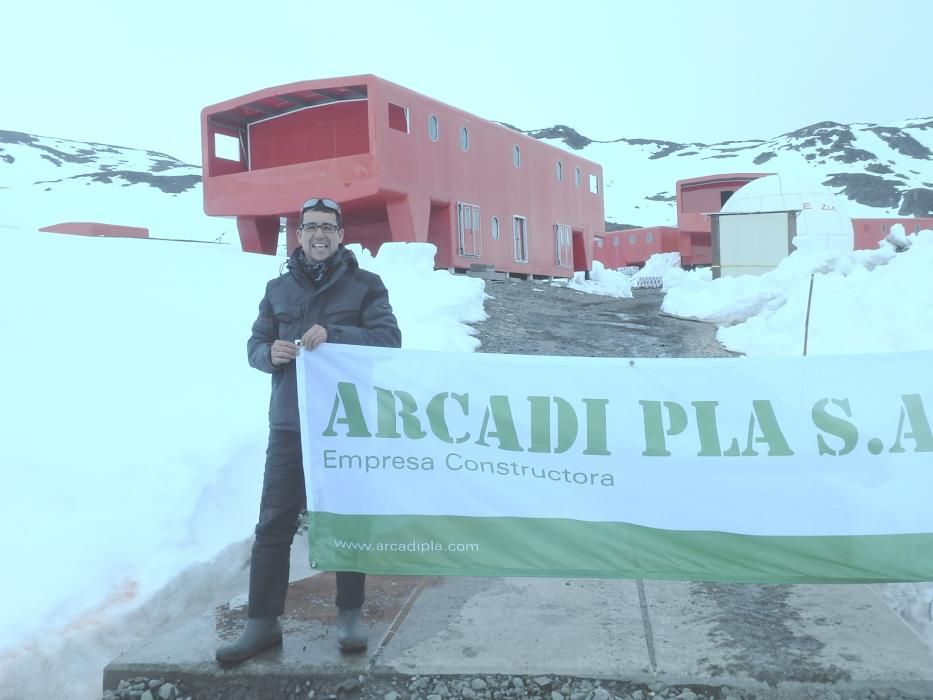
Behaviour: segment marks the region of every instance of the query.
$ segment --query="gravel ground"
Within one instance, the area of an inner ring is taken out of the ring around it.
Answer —
[[[278,679],[262,687],[245,683],[239,687],[205,688],[192,681],[190,689],[177,679],[168,685],[163,679],[135,678],[104,694],[104,700],[152,699],[235,700],[291,698],[309,700],[768,700],[780,698],[812,698],[816,700],[920,700],[919,696],[883,688],[835,688],[830,678],[791,691],[765,682],[766,688],[756,690],[711,684],[674,685],[555,676],[468,675],[410,676],[368,674],[355,676]],[[509,280],[487,283],[486,310],[490,318],[475,325],[482,352],[613,357],[734,357],[716,342],[714,325],[671,318],[659,312],[664,293],[657,290],[637,290],[630,300],[586,294],[540,281]],[[743,595],[755,597],[755,606],[770,605],[780,597],[785,586],[739,586]],[[713,593],[734,601],[739,590],[731,584],[703,584]]]
[[[448,700],[789,700],[930,700],[919,695],[907,694],[888,688],[819,689],[813,688],[751,690],[724,685],[691,684],[687,685],[669,685],[662,682],[643,683],[547,675],[525,676],[499,675],[387,676],[371,674],[348,677],[327,677],[276,679],[261,685],[246,678],[225,687],[204,687],[191,692],[179,681],[167,684],[161,679],[135,678],[121,683],[121,689],[104,693],[104,700]]]
[[[659,290],[635,290],[634,298],[623,299],[587,294],[545,282],[517,280],[487,282],[485,309],[490,318],[474,326],[481,344],[480,352],[521,354],[568,355],[600,357],[734,357],[715,340],[715,328],[712,324],[681,320],[659,313],[664,294]]]

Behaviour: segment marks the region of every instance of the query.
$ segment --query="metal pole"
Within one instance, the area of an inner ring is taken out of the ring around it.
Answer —
[[[814,281],[815,274],[811,273],[805,321],[805,329],[803,351],[803,355],[807,356],[808,336],[809,324],[813,291]]]

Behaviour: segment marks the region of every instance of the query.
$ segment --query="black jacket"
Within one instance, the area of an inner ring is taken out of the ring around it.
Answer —
[[[271,344],[277,339],[293,341],[301,337],[312,325],[319,324],[326,328],[329,342],[348,344],[393,347],[401,347],[401,333],[389,302],[387,290],[378,275],[361,269],[353,253],[342,247],[338,251],[333,270],[319,288],[315,288],[299,268],[298,257],[300,247],[289,258],[286,272],[268,283],[247,346],[249,365],[273,375],[268,421],[271,429],[299,431],[299,419],[295,361],[275,367],[271,360]]]

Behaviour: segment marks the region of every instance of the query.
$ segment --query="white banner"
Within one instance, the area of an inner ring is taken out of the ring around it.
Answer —
[[[769,359],[616,359],[440,353],[326,344],[299,357],[299,391],[310,511],[323,540],[312,540],[312,558],[322,564],[336,546],[331,527],[372,529],[378,525],[447,527],[456,522],[458,534],[496,521],[499,532],[533,522],[586,538],[580,523],[611,525],[610,539],[640,533],[721,533],[751,537],[757,549],[761,538],[839,538],[915,535],[910,547],[928,546],[933,527],[933,434],[929,418],[933,400],[933,353]],[[616,569],[603,552],[564,553],[576,561],[570,568],[593,575],[630,575],[627,568]],[[503,542],[500,552],[479,564],[463,563],[467,573],[499,567],[515,574]],[[352,554],[358,569],[394,570],[389,557],[368,568],[364,542]],[[851,580],[884,579],[888,574],[861,572]],[[819,571],[796,573],[805,580],[821,580]],[[772,572],[761,580],[786,580]],[[933,576],[905,573],[909,567],[892,576]]]

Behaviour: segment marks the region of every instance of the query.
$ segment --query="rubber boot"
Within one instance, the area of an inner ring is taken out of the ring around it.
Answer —
[[[282,631],[277,618],[249,618],[245,628],[240,637],[232,643],[218,648],[215,654],[216,660],[223,664],[232,664],[239,663],[270,647],[282,645]]]
[[[338,608],[336,625],[338,636],[338,646],[342,652],[360,652],[366,650],[368,643],[368,632],[361,620],[361,608],[354,608],[350,609]]]

